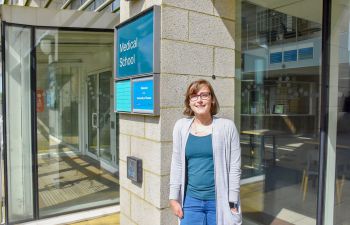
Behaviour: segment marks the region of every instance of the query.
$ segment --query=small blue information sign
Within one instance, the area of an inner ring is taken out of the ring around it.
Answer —
[[[131,112],[131,81],[129,80],[125,80],[123,81],[119,81],[114,83],[115,93],[116,97],[114,98],[115,100],[115,111],[118,112]]]
[[[128,77],[137,75],[154,73],[154,12],[155,11],[151,10],[143,15],[136,18],[117,27],[116,38],[116,79],[122,79]]]
[[[141,78],[139,79],[134,79],[133,82],[133,112],[144,113],[153,113],[154,111],[154,82],[152,78]]]

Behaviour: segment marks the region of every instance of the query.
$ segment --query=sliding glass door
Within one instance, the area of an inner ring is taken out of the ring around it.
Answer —
[[[111,97],[110,87],[112,76],[112,72],[98,73],[92,76],[89,71],[113,67],[111,58],[113,47],[113,33],[107,32],[67,31],[51,29],[36,29],[36,89],[45,96],[41,107],[37,104],[37,130],[38,150],[37,154],[38,166],[38,187],[39,217],[65,213],[119,202],[119,183],[115,171],[105,170],[101,165],[101,161],[111,155],[111,133],[110,118],[112,114],[110,105]]]
[[[111,85],[112,75],[111,71],[108,71],[89,75],[87,79],[87,88],[88,116],[87,114],[88,122],[88,153],[94,158],[98,160],[102,159],[110,163],[112,162],[111,141],[110,133],[111,101]]]

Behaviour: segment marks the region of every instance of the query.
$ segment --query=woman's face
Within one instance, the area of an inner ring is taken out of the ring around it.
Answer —
[[[197,93],[190,96],[190,102],[189,104],[191,108],[195,115],[196,116],[209,116],[211,115],[210,110],[211,112],[212,99],[211,95],[210,90],[207,86],[203,86]]]

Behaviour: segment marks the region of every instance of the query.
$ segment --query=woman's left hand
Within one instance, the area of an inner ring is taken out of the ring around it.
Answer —
[[[231,212],[237,214],[238,213],[238,209],[236,208],[231,208]]]

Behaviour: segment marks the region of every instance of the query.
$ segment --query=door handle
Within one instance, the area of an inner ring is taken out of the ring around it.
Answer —
[[[94,128],[98,128],[97,122],[98,118],[98,114],[96,113],[92,113],[92,127]]]

